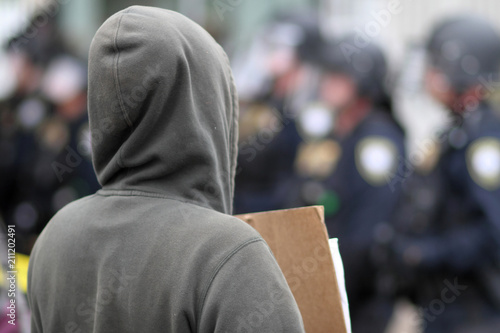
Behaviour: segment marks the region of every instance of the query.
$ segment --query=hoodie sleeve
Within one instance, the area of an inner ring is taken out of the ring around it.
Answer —
[[[223,261],[214,276],[205,295],[198,328],[198,332],[277,332],[304,332],[303,322],[297,304],[277,263],[269,248],[263,240],[257,239],[243,244]]]

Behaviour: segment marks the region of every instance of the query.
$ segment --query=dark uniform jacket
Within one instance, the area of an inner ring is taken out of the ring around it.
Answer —
[[[391,218],[401,192],[400,167],[404,160],[404,132],[388,113],[380,110],[373,110],[348,136],[339,141],[341,153],[336,169],[326,182],[326,187],[336,206],[326,218],[326,223],[330,237],[337,237],[345,268],[346,285],[350,306],[354,332],[382,332],[392,312],[390,301],[377,299],[382,291],[377,289],[377,281],[385,263],[381,249],[384,243]]]
[[[251,138],[240,143],[237,169],[234,206],[235,213],[245,213],[290,208],[288,201],[289,193],[293,190],[294,162],[301,139],[296,127],[295,120],[286,115],[284,101],[269,100],[266,104],[268,113],[272,115],[274,126],[264,129],[260,128]]]
[[[414,193],[413,204],[414,209],[407,211],[405,220],[412,220],[411,237],[399,239],[399,250],[404,255],[413,257],[411,265],[417,278],[414,298],[423,310],[423,322],[427,332],[497,332],[500,324],[500,141],[500,120],[490,106],[483,104],[476,110],[457,117],[453,126],[437,138],[441,151],[435,170],[425,177],[416,176],[408,190]]]

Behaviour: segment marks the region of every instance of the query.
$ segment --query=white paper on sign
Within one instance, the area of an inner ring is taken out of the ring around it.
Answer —
[[[329,239],[329,244],[331,253],[333,260],[336,273],[337,280],[340,293],[342,306],[346,325],[347,332],[350,333],[352,332],[351,328],[351,324],[349,310],[348,299],[346,290],[345,285],[345,280],[343,264],[339,250],[337,238]]]

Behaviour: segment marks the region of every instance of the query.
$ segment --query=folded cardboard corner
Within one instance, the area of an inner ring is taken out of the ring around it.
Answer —
[[[257,230],[267,242],[284,274],[301,312],[306,332],[310,333],[333,332],[347,333],[341,301],[341,298],[333,261],[328,242],[328,236],[324,222],[324,213],[322,205],[302,208],[238,215],[236,216],[246,222]]]

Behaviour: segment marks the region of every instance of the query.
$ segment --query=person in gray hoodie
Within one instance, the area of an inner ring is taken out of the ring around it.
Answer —
[[[133,6],[110,17],[97,32],[91,45],[89,59],[89,111],[94,169],[103,188],[95,194],[69,204],[56,214],[39,237],[32,252],[28,276],[28,297],[32,312],[32,333],[93,332],[303,332],[304,328],[298,307],[279,267],[269,248],[258,233],[239,219],[231,217],[236,155],[238,104],[227,55],[204,29],[178,13],[156,8]],[[68,155],[68,165],[74,160]]]

